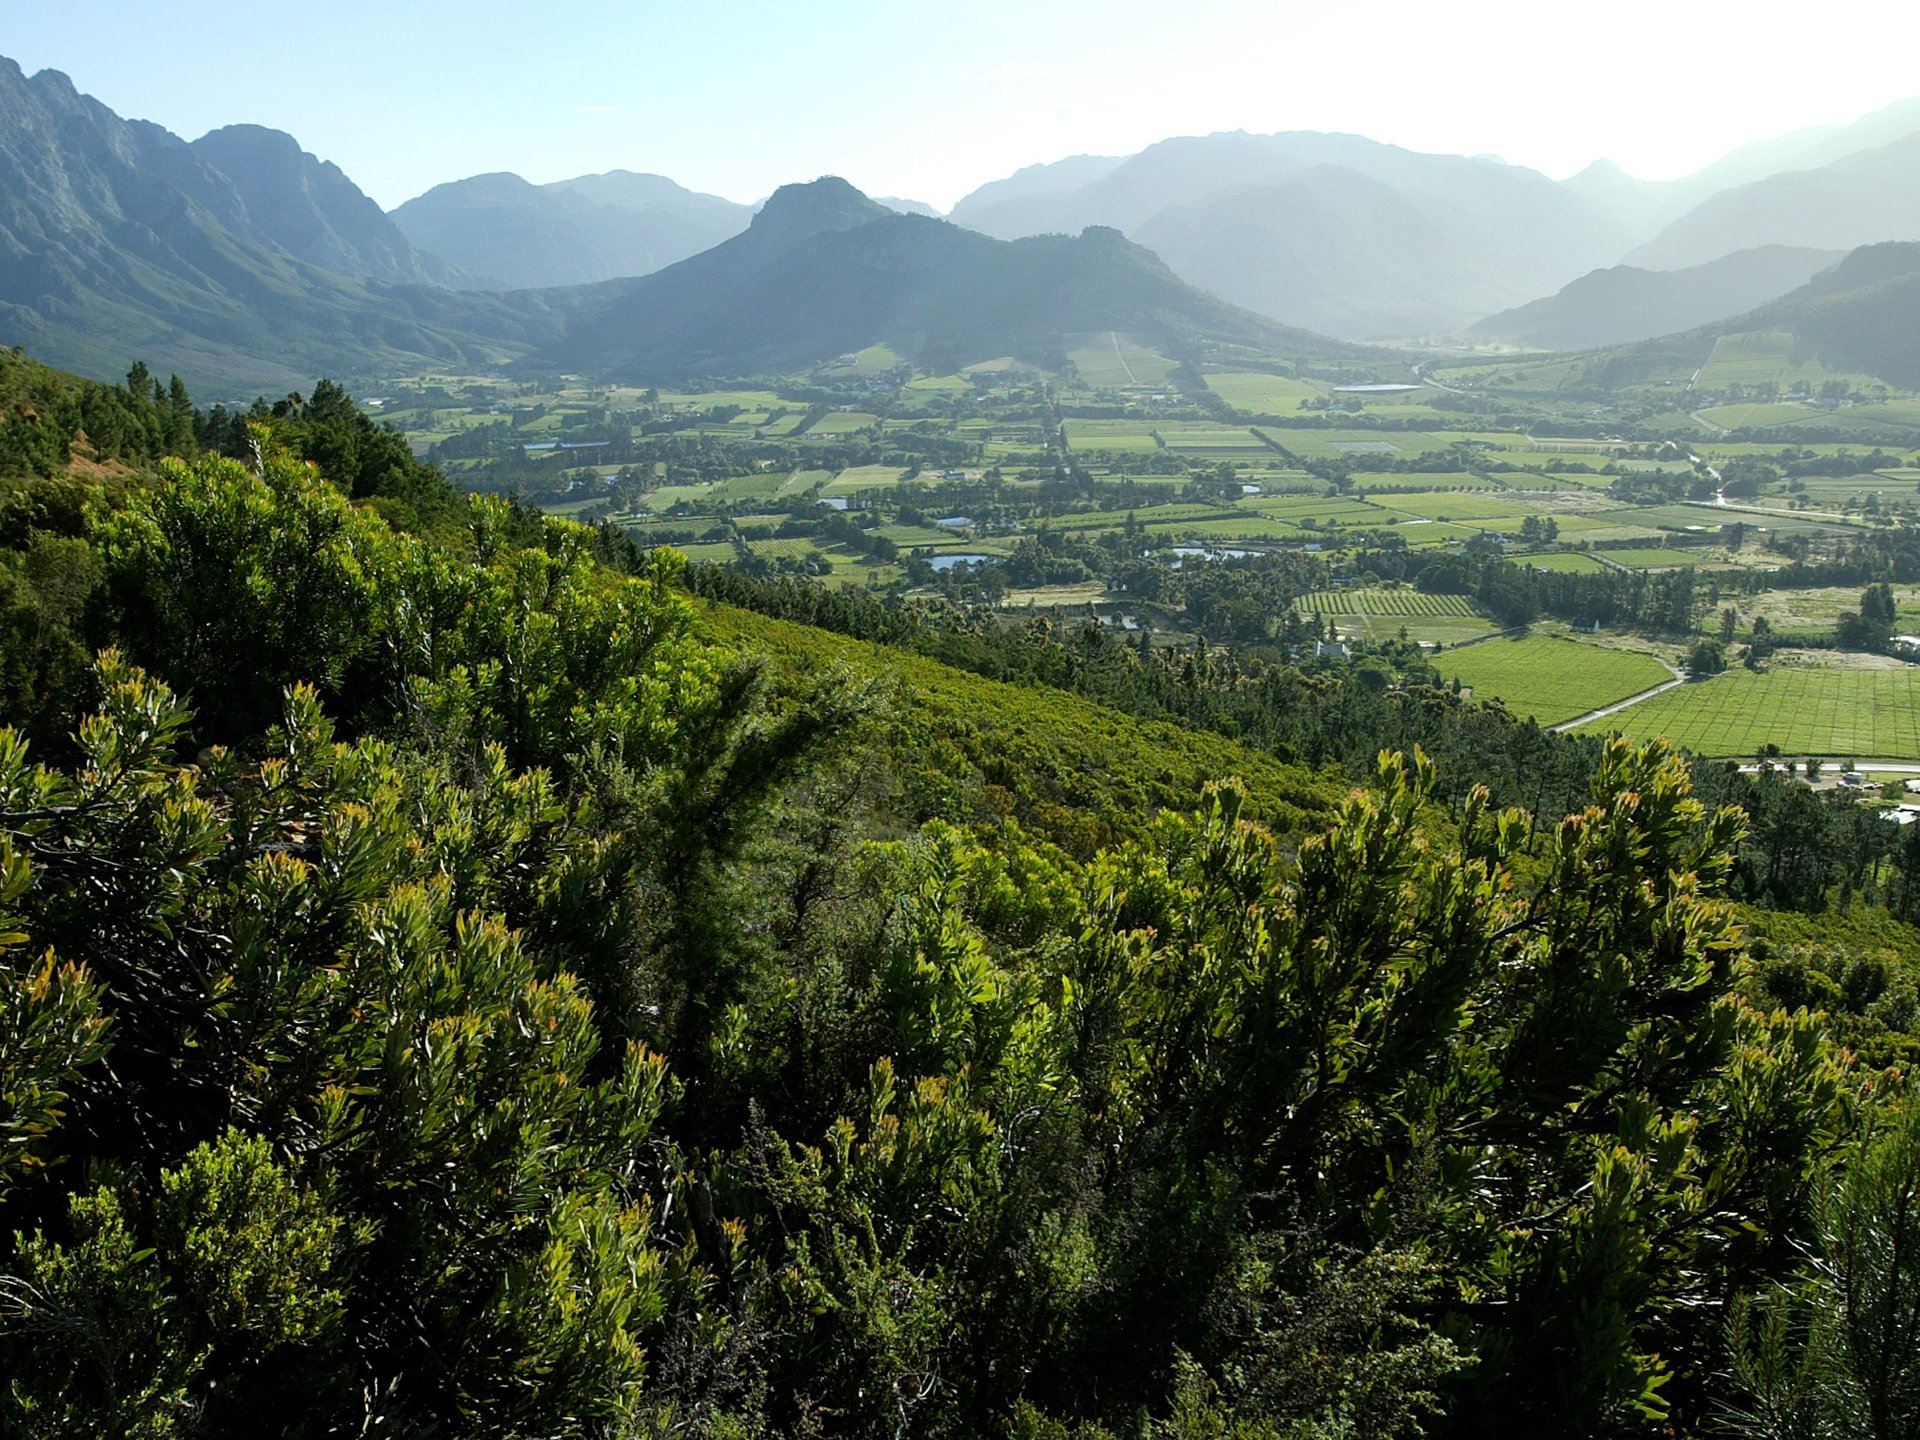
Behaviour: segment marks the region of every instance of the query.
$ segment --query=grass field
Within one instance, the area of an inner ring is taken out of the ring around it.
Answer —
[[[1297,413],[1303,401],[1316,398],[1322,393],[1319,387],[1307,381],[1257,372],[1232,372],[1205,376],[1207,387],[1234,408],[1256,414],[1284,416]]]
[[[1165,381],[1175,367],[1175,363],[1142,342],[1138,337],[1112,332],[1096,332],[1068,337],[1068,356],[1086,385],[1103,388],[1118,388],[1133,385],[1158,385]]]
[[[1247,411],[1253,415],[1299,415],[1301,402],[1321,396],[1321,389],[1309,380],[1295,380],[1283,374],[1262,374],[1252,371],[1237,371],[1230,374],[1211,374],[1206,377],[1206,387],[1238,411]]]
[[[832,436],[845,435],[869,428],[877,423],[878,417],[869,413],[832,411],[820,417],[808,431],[809,435]]]
[[[1791,663],[1800,652],[1782,652],[1772,669],[1761,672],[1734,669],[1712,679],[1678,687],[1591,727],[1595,732],[1617,727],[1642,740],[1661,736],[1703,755],[1749,757],[1770,742],[1787,754],[1920,759],[1920,667],[1855,669]]]
[[[1601,562],[1588,554],[1566,551],[1519,557],[1516,562],[1525,566],[1552,573],[1564,573],[1587,574],[1600,572],[1605,569]]]
[[[823,494],[831,496],[850,495],[868,489],[887,488],[897,484],[906,472],[902,467],[887,465],[869,465],[849,468],[840,472],[824,487]]]
[[[1725,561],[1723,552],[1678,548],[1631,548],[1627,549],[1608,549],[1597,552],[1602,558],[1620,566],[1637,569],[1672,569],[1690,566],[1698,567],[1716,561]]]
[[[1069,446],[1076,450],[1101,450],[1125,452],[1156,451],[1161,447],[1153,432],[1154,426],[1148,421],[1070,419],[1064,423]]]
[[[1733,384],[1755,385],[1771,382],[1787,387],[1821,383],[1843,375],[1810,358],[1797,360],[1793,357],[1794,337],[1786,332],[1750,332],[1720,336],[1696,382],[1702,390],[1719,390]],[[1870,385],[1878,383],[1865,376],[1844,376]]]
[[[1440,653],[1433,662],[1443,675],[1472,688],[1475,700],[1501,700],[1515,715],[1532,717],[1544,725],[1560,723],[1661,684],[1672,676],[1666,667],[1648,655],[1590,645],[1554,636],[1526,635]]]

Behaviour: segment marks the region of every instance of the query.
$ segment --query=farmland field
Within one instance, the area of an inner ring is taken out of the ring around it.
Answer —
[[[870,413],[833,411],[821,416],[807,433],[811,435],[832,436],[848,434],[869,428],[877,423],[878,417]]]
[[[1358,457],[1366,455],[1407,456],[1446,449],[1449,442],[1419,431],[1346,429],[1326,429],[1315,427],[1260,426],[1260,434],[1290,453],[1304,459],[1326,459],[1344,456]]]
[[[1819,384],[1840,374],[1815,360],[1794,361],[1794,336],[1783,332],[1749,332],[1720,336],[1698,378],[1701,389],[1718,390],[1734,384],[1754,385],[1770,382],[1782,385]],[[1871,383],[1868,377],[1851,377]]]
[[[1169,450],[1186,453],[1207,453],[1223,451],[1249,451],[1271,455],[1271,451],[1254,433],[1245,427],[1208,425],[1181,422],[1158,425],[1159,436]]]
[[[1083,383],[1090,386],[1119,388],[1131,385],[1153,385],[1162,383],[1175,367],[1174,363],[1142,343],[1137,337],[1110,332],[1068,336],[1068,357],[1078,372]]]
[[[1155,451],[1161,448],[1153,433],[1154,426],[1148,421],[1070,419],[1064,423],[1069,445],[1076,450],[1103,450],[1133,452]]]
[[[1673,678],[1665,665],[1647,655],[1543,635],[1526,635],[1443,652],[1433,660],[1441,674],[1471,687],[1476,701],[1499,699],[1517,716],[1531,716],[1543,725],[1560,723],[1653,687]]]
[[[1569,551],[1523,556],[1516,562],[1525,566],[1552,573],[1565,573],[1588,574],[1600,572],[1605,568],[1600,561],[1587,554]]]
[[[1299,411],[1302,401],[1316,398],[1322,393],[1320,388],[1306,381],[1258,372],[1232,372],[1205,376],[1207,387],[1236,409],[1257,414],[1290,415]]]
[[[824,493],[831,496],[850,495],[863,490],[890,487],[898,483],[906,472],[902,467],[889,465],[870,465],[849,468],[840,472],[824,488]]]
[[[1334,625],[1340,635],[1378,641],[1395,638],[1403,628],[1410,639],[1452,644],[1490,634],[1498,626],[1477,612],[1467,596],[1427,594],[1410,588],[1356,588],[1314,592],[1295,601],[1295,610],[1304,615],[1318,614]]]
[[[1808,658],[1800,652],[1780,652],[1773,668],[1760,672],[1732,670],[1711,679],[1678,687],[1591,727],[1595,732],[1617,727],[1642,740],[1662,736],[1708,757],[1751,756],[1769,742],[1790,755],[1920,758],[1920,667],[1846,668],[1791,662]]]

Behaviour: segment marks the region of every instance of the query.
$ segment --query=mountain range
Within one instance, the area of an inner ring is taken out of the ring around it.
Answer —
[[[191,142],[79,94],[64,76],[0,61],[0,337],[84,374],[118,375],[134,355],[212,388],[269,389],[331,374],[531,364],[647,375],[736,374],[805,365],[883,340],[926,364],[1010,355],[1060,359],[1068,336],[1109,330],[1144,336],[1186,355],[1230,347],[1296,358],[1364,358],[1356,342],[1467,334],[1550,348],[1581,348],[1698,329],[1779,301],[1856,246],[1920,239],[1920,100],[1854,122],[1751,145],[1685,180],[1647,184],[1600,164],[1563,183],[1495,159],[1422,154],[1352,135],[1241,133],[1170,139],[1130,156],[1081,156],[1027,168],[969,194],[945,220],[912,199],[871,200],[838,179],[784,187],[760,207],[700,194],[659,175],[617,171],[539,185],[502,172],[444,184],[386,214],[341,171],[278,130],[231,124]],[[1851,281],[1866,271],[1841,265],[1833,287],[1781,314],[1863,354]]]
[[[745,229],[754,207],[690,191],[661,176],[616,171],[536,186],[511,173],[492,173],[441,185],[393,210],[390,220],[415,246],[443,257],[474,275],[485,288],[516,289],[578,284],[650,273],[718,244]]]
[[[762,372],[802,366],[882,340],[913,359],[944,369],[1008,354],[1056,366],[1064,359],[1063,336],[1102,331],[1148,334],[1181,350],[1201,343],[1237,345],[1296,355],[1361,357],[1362,349],[1279,325],[1192,289],[1147,251],[1112,229],[1091,226],[1075,237],[1049,235],[1007,243],[929,216],[897,212],[832,177],[776,191],[743,234],[657,273],[596,288],[594,302],[541,358],[561,366],[617,375],[655,373],[673,367]]]
[[[1796,289],[1844,257],[1844,252],[1766,245],[1737,252],[1699,266],[1669,272],[1623,265],[1592,271],[1552,295],[1488,317],[1471,327],[1475,337],[1549,350],[1581,350],[1625,344],[1690,329],[1745,312]]]
[[[1111,230],[1011,244],[869,199],[839,179],[785,187],[757,211],[693,194],[660,177],[615,173],[536,188],[559,226],[584,216],[629,247],[661,240],[648,215],[703,213],[723,240],[707,247],[683,232],[675,247],[698,249],[645,277],[494,292],[483,245],[460,252],[473,270],[422,249],[347,178],[277,131],[231,126],[190,144],[155,125],[122,119],[51,71],[31,77],[0,64],[0,339],[84,374],[115,377],[137,356],[206,388],[292,389],[319,374],[524,363],[651,378],[803,366],[886,340],[907,355],[972,360],[1012,353],[1059,359],[1065,335],[1114,329],[1187,345],[1232,343],[1299,355],[1356,356],[1356,347],[1291,330],[1193,289],[1148,253]],[[478,196],[536,189],[506,175],[446,188],[436,204],[471,210]]]

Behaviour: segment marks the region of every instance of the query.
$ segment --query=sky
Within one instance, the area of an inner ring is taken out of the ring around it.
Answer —
[[[1169,136],[1223,131],[1340,130],[1423,151],[1494,155],[1562,178],[1601,156],[1648,180],[1684,175],[1748,141],[1854,118],[1920,91],[1920,7],[1911,0],[1858,0],[1838,10],[1685,0],[1576,5],[1547,0],[1316,0],[958,0],[938,6],[873,0],[675,0],[420,3],[414,0],[275,6],[199,0],[0,0],[0,52],[27,70],[57,69],[122,116],[152,120],[190,139],[227,123],[250,122],[287,130],[388,208],[445,181],[506,169],[537,183],[616,168],[662,173],[691,188],[751,202],[783,183],[839,173],[870,194],[922,199],[944,209],[976,186],[1027,165],[1081,153],[1126,154]]]

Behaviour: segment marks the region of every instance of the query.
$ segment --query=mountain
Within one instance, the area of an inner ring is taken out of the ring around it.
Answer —
[[[875,197],[876,201],[889,209],[900,213],[921,215],[933,218],[944,218],[939,210],[926,202],[898,197]]]
[[[1666,181],[1645,181],[1630,175],[1609,160],[1599,160],[1561,184],[1629,230],[1636,246],[1648,242],[1664,228],[1719,193],[1748,185],[1786,171],[1820,168],[1848,156],[1888,144],[1920,130],[1920,96],[1895,103],[1847,124],[1814,127],[1750,143],[1689,175]]]
[[[256,234],[298,259],[342,274],[402,283],[426,283],[460,287],[469,283],[461,272],[437,256],[417,249],[371,198],[365,195],[338,167],[304,151],[292,136],[277,130],[245,124],[220,128],[191,143],[190,149],[233,182]]]
[[[1920,239],[1920,130],[1887,144],[1850,154],[1819,167],[1784,172],[1710,196],[1626,257],[1625,263],[1652,269],[1676,269],[1699,264],[1739,249],[1762,245],[1785,245],[1844,250],[1885,241]]]
[[[956,365],[1008,354],[1058,361],[1063,336],[1104,330],[1153,335],[1176,347],[1209,340],[1300,355],[1360,355],[1360,348],[1287,329],[1186,286],[1153,255],[1109,228],[1008,242],[927,217],[895,213],[835,177],[778,189],[743,234],[656,274],[597,287],[563,340],[546,348],[538,358],[554,365],[634,378],[679,373],[738,373],[799,367],[884,341],[925,364]]]
[[[1842,374],[1869,374],[1900,388],[1920,388],[1920,242],[1890,242],[1856,249],[1797,289],[1739,315],[1677,333],[1596,351],[1581,366],[1581,382],[1613,390],[1652,381],[1682,382],[1708,362],[1720,341],[1743,336],[1756,353],[1789,354],[1798,362],[1815,362]]]
[[[1090,159],[974,192],[954,207],[953,220],[1002,238],[1111,225],[1150,247],[1184,280],[1275,319],[1356,339],[1411,336],[1455,328],[1500,308],[1530,299],[1618,256],[1630,232],[1579,195],[1533,171],[1492,160],[1421,154],[1351,135],[1304,132],[1258,135],[1235,133],[1165,140],[1117,163]]]
[[[511,173],[492,173],[441,185],[393,210],[391,220],[415,245],[444,257],[482,279],[487,288],[512,289],[579,284],[650,273],[713,246],[745,229],[752,207],[687,190],[661,175],[615,171],[536,186]]]
[[[51,363],[94,377],[120,376],[137,356],[162,374],[176,370],[204,394],[235,386],[251,391],[308,384],[316,373],[363,374],[378,368],[436,363],[481,367],[512,358],[559,331],[570,296],[487,297],[342,273],[300,259],[292,244],[364,268],[404,269],[405,249],[368,222],[350,194],[278,138],[225,137],[202,149],[151,123],[125,120],[50,70],[28,79],[13,62],[0,60],[0,342],[24,346]],[[213,163],[248,156],[238,179]]]
[[[1124,163],[1127,157],[1082,155],[1023,167],[1011,176],[982,185],[957,202],[948,216],[956,223],[1007,239],[1031,232],[1018,210],[1011,208],[1030,200],[1044,203],[1045,198],[1072,191],[1100,179]]]
[[[1894,242],[1862,247],[1794,292],[1757,309],[1722,329],[1787,331],[1834,368],[1859,370],[1905,388],[1920,388],[1920,242]]]
[[[1551,350],[1581,350],[1616,345],[1672,334],[1740,314],[1805,284],[1813,275],[1843,258],[1843,252],[1772,246],[1737,252],[1707,264],[1678,271],[1652,271],[1626,265],[1596,270],[1570,283],[1556,294],[1486,318],[1472,327],[1473,336]]]

